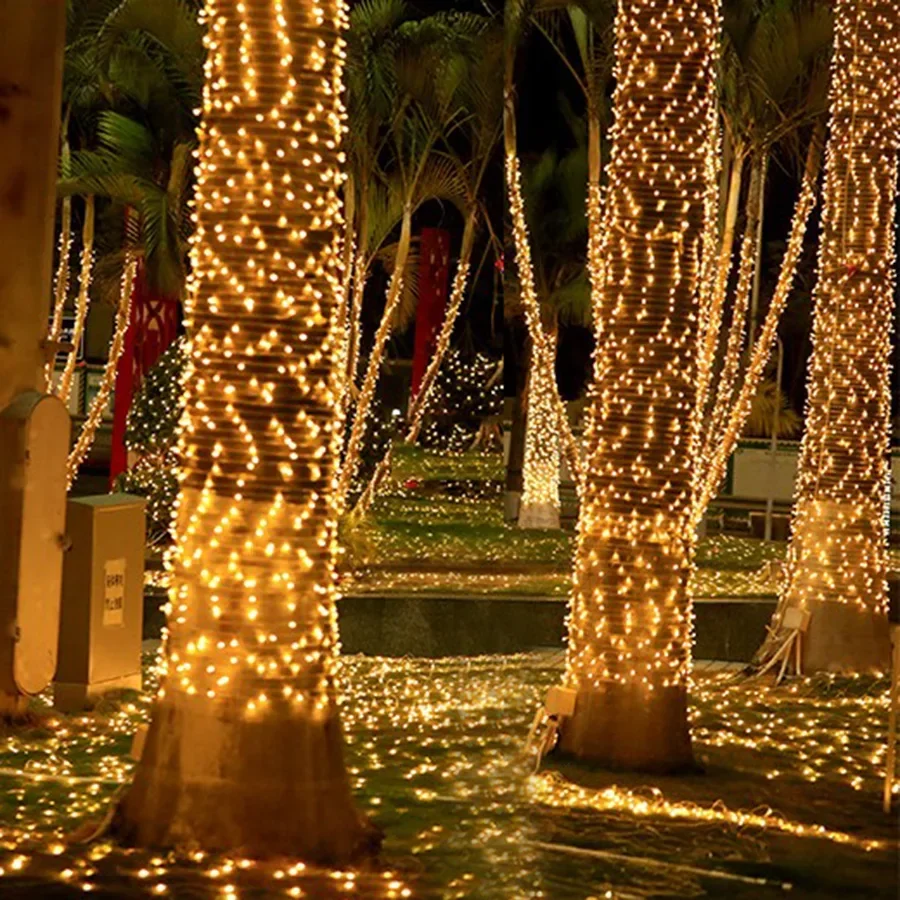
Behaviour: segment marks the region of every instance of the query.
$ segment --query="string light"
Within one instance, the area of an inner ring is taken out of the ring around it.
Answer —
[[[119,806],[120,831],[141,845],[183,843],[187,835],[206,849],[238,845],[256,858],[288,853],[344,860],[363,852],[371,836],[365,821],[355,812],[342,762],[335,671],[338,643],[336,623],[334,471],[339,447],[340,350],[343,338],[335,329],[341,289],[341,134],[346,126],[341,98],[347,16],[342,0],[207,0],[205,11],[207,57],[196,178],[195,228],[186,322],[191,343],[186,407],[180,449],[183,462],[171,567],[164,677],[135,781]],[[305,746],[313,766],[273,781],[270,770]],[[192,764],[173,776],[171,741],[180,743]],[[286,803],[297,814],[273,822],[271,810]],[[220,751],[218,741],[256,748],[250,753]],[[313,828],[306,811],[318,808]]]
[[[608,779],[589,789],[565,784],[553,776],[525,777],[521,760],[521,736],[533,702],[558,674],[558,654],[432,660],[344,657],[340,679],[349,686],[345,715],[349,759],[357,789],[371,800],[406,811],[407,828],[399,830],[393,855],[416,857],[404,872],[445,872],[462,896],[538,896],[534,886],[547,886],[544,867],[529,864],[522,848],[530,840],[559,840],[560,832],[576,826],[583,846],[622,850],[637,865],[646,856],[739,872],[750,861],[760,863],[755,875],[777,874],[790,882],[812,853],[829,853],[839,863],[864,863],[870,884],[894,870],[896,843],[892,821],[866,818],[867,799],[878,790],[884,763],[882,723],[888,703],[887,679],[816,677],[795,680],[781,688],[720,673],[696,672],[692,694],[695,742],[717,777],[655,784]],[[292,860],[253,861],[238,853],[174,852],[119,848],[107,840],[66,846],[65,837],[83,817],[101,815],[111,793],[127,782],[134,764],[125,754],[129,735],[149,714],[149,694],[132,700],[111,700],[96,714],[67,717],[48,715],[41,728],[8,735],[0,741],[0,777],[10,800],[0,823],[0,894],[81,887],[85,884],[106,895],[151,896],[158,883],[171,895],[221,899],[229,896],[396,897],[427,893],[429,884],[406,884],[405,874],[376,867],[321,869]],[[156,679],[149,653],[146,657],[146,684]],[[569,871],[569,883],[580,884],[581,868]],[[655,841],[647,846],[646,831],[652,825]],[[617,879],[617,897],[627,887]]]
[[[805,838],[817,838],[866,850],[885,850],[892,846],[892,842],[878,839],[861,839],[850,833],[828,829],[820,825],[799,823],[773,813],[762,813],[730,809],[723,805],[705,806],[694,803],[669,801],[657,790],[654,796],[647,796],[635,791],[614,786],[599,790],[591,790],[568,782],[559,776],[545,775],[532,779],[532,795],[536,801],[555,807],[570,807],[603,811],[626,812],[639,818],[657,818],[728,824],[738,828],[753,828],[779,832]]]
[[[136,274],[136,258],[129,252],[124,265],[115,322],[106,365],[97,392],[92,401],[78,438],[69,454],[67,465],[67,488],[70,488],[76,477],[81,464],[92,444],[98,427],[101,421],[114,385],[117,366],[125,345],[125,338],[130,318],[132,292]]]
[[[449,347],[455,324],[465,296],[470,268],[470,259],[474,236],[476,214],[474,210],[467,218],[463,236],[459,262],[456,270],[449,300],[431,359],[421,380],[417,394],[412,398],[408,427],[404,440],[406,444],[416,443],[423,424],[439,369]],[[392,444],[379,463],[354,508],[354,512],[363,513],[369,507],[385,477],[390,472],[392,455]]]
[[[486,421],[499,416],[502,405],[503,392],[501,378],[502,362],[484,353],[467,354],[455,349],[449,352],[434,384],[427,410],[430,421],[421,434],[421,445],[451,454],[458,454],[474,449],[485,436],[483,430]]]
[[[71,231],[72,221],[72,196],[68,195],[63,198],[61,216],[61,229],[58,247],[59,260],[54,282],[54,307],[48,339],[51,345],[59,341],[65,304],[68,297],[70,274],[70,262],[72,243]],[[45,382],[49,388],[52,383],[55,353],[48,360],[45,370]],[[63,171],[67,168],[69,156],[68,143],[64,138],[61,159]]]
[[[757,252],[758,224],[760,211],[759,196],[760,168],[754,167],[749,186],[749,209],[739,256],[738,278],[732,313],[732,320],[726,334],[725,350],[717,385],[711,390],[712,404],[707,396],[702,398],[709,421],[708,427],[709,443],[718,442],[719,436],[725,431],[725,423],[734,404],[747,332],[747,313],[750,306]],[[711,302],[716,305],[721,301],[717,295]],[[705,361],[712,367],[714,356]],[[710,324],[710,333],[716,321],[712,320]],[[717,322],[721,325],[721,310]],[[715,354],[715,341],[712,348]]]
[[[786,589],[782,593],[782,608],[798,606],[812,614],[803,648],[806,669],[876,669],[885,667],[890,654],[886,614],[887,543],[882,511],[890,425],[890,329],[893,301],[898,160],[900,141],[900,27],[895,4],[886,0],[839,0],[835,8],[835,43],[830,94],[830,129],[826,152],[823,221],[814,301],[813,350],[809,368],[807,407],[796,482]]]
[[[350,311],[348,340],[349,344],[347,372],[347,402],[349,403],[354,394],[359,364],[359,354],[360,350],[362,321],[362,307],[367,279],[367,268],[364,249],[361,243],[355,258],[355,263],[352,270],[351,292],[349,301]]]
[[[712,114],[720,6],[713,0],[683,6],[657,0],[621,3],[617,16],[615,120],[607,197],[608,239],[604,284],[602,337],[595,352],[594,410],[589,419],[574,572],[565,683],[581,697],[563,733],[564,747],[581,756],[616,755],[627,764],[677,766],[691,762],[685,695],[690,666],[691,606],[688,584],[693,565],[692,457],[700,425],[695,402],[699,355],[697,294],[701,279],[700,260],[707,220],[717,205],[717,183],[709,159],[717,138]],[[660,717],[665,709],[670,736],[663,742],[626,740],[603,751],[589,735],[622,727],[626,735],[643,733],[636,721]]]
[[[147,498],[146,516],[148,529],[148,543],[167,542],[172,537],[174,505],[177,499],[179,466],[176,450],[178,427],[184,408],[185,377],[188,359],[185,339],[179,338],[168,347],[143,379],[129,412],[125,437],[128,451],[137,458],[118,479],[116,489]]]
[[[442,362],[447,353],[459,312],[466,294],[470,269],[470,262],[477,219],[477,208],[473,207],[466,220],[461,244],[460,255],[451,290],[450,296],[431,359],[420,383],[418,391],[412,401],[408,429],[404,438],[405,443],[415,443],[421,430],[431,395],[432,388],[435,382]]]
[[[81,342],[85,327],[90,301],[90,291],[93,260],[94,227],[95,215],[95,197],[89,194],[85,199],[85,217],[82,233],[82,241],[83,245],[79,276],[79,290],[76,302],[76,313],[72,338],[72,347],[67,356],[65,366],[56,393],[64,403],[68,404],[77,356],[77,349]]]

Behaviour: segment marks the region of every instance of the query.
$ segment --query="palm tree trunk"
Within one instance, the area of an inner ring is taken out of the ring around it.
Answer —
[[[674,772],[693,767],[687,701],[691,640],[691,602],[688,590],[694,544],[691,528],[692,460],[698,426],[695,399],[700,349],[697,310],[701,277],[700,254],[710,204],[703,198],[718,189],[708,158],[714,144],[712,109],[720,18],[717,0],[672,5],[668,0],[623,0],[618,7],[616,56],[622,77],[616,89],[617,121],[609,167],[607,284],[615,291],[616,316],[608,316],[595,364],[595,405],[588,434],[571,607],[565,683],[575,694],[574,716],[563,720],[560,749],[565,754],[609,766]]]
[[[731,168],[723,211],[723,222],[718,261],[715,271],[715,278],[709,302],[709,313],[702,327],[705,335],[700,365],[701,382],[698,391],[700,402],[707,404],[712,399],[708,396],[722,324],[724,307],[732,265],[734,241],[740,201],[745,153],[739,146],[732,151]]]
[[[343,511],[359,461],[369,412],[373,401],[386,345],[392,328],[394,315],[400,299],[404,272],[411,244],[412,205],[407,203],[404,209],[395,261],[395,268],[390,281],[384,310],[367,366],[363,383],[357,403],[352,427],[338,481],[336,496],[338,510]]]
[[[887,616],[887,546],[883,510],[890,427],[890,323],[893,303],[898,158],[897,150],[900,26],[892,0],[841,0],[837,4],[819,272],[814,296],[813,351],[809,366],[807,412],[796,481],[787,577],[781,600],[783,608],[798,607],[810,616],[803,644],[803,671],[882,672],[889,668],[890,650]],[[859,113],[865,97],[865,116]]]
[[[508,522],[517,522],[523,487],[522,473],[524,461],[528,373],[525,364],[518,364],[516,368],[516,389],[511,416],[510,434],[504,490],[504,520]],[[530,358],[530,347],[527,352]]]
[[[167,668],[133,783],[117,807],[112,831],[126,842],[143,846],[193,846],[201,850],[237,852],[251,859],[285,857],[342,865],[372,851],[376,836],[355,808],[344,763],[336,684],[335,521],[332,487],[336,464],[339,382],[334,281],[339,199],[341,25],[343,4],[282,0],[280,16],[272,16],[268,0],[217,3],[212,27],[197,192],[198,217],[193,261],[196,283],[189,314],[192,355],[187,397],[182,478],[173,557],[173,588],[166,649]],[[246,201],[246,173],[277,186],[271,203]],[[264,277],[237,282],[232,273],[248,273],[250,260],[266,260]],[[209,266],[204,250],[213,245],[219,264]],[[231,241],[237,235],[258,236],[267,254],[253,240]],[[251,75],[240,61],[247,54],[255,64]]]
[[[336,321],[337,336],[340,346],[339,363],[343,372],[348,370],[352,339],[350,331],[352,321],[354,266],[358,237],[356,225],[356,199],[355,182],[352,174],[348,174],[344,184],[344,228],[342,274],[340,299]],[[341,415],[345,415],[349,402],[351,393],[348,379],[344,379],[340,387],[340,394],[338,405]]]
[[[65,42],[65,1],[53,0],[39,4],[0,0],[0,233],[0,413],[22,393],[45,390],[46,368],[54,348],[47,345],[47,301],[52,289],[53,252],[63,59]],[[34,598],[33,584],[19,584],[23,549],[18,537],[26,527],[19,467],[0,468],[0,616],[6,624],[16,621],[22,600]],[[60,514],[45,499],[37,529],[32,525],[29,535],[33,554],[45,546],[43,537],[35,544],[35,532],[46,532],[51,552],[40,560],[46,571],[44,610],[58,614],[59,594],[52,600],[55,581],[57,592],[62,573],[62,549],[51,536],[53,527],[64,520],[64,496],[53,497]],[[7,626],[0,635],[0,717],[22,715],[30,701],[15,680],[15,661],[18,653],[12,629]],[[32,634],[24,636],[33,658],[55,658],[56,635],[51,623],[45,630],[44,646],[37,645]],[[40,471],[40,477],[53,478],[59,473]]]
[[[367,274],[368,185],[364,182],[359,185],[359,204],[356,255],[351,267],[351,277],[347,302],[348,312],[348,330],[347,375],[345,393],[345,403],[349,404],[356,394],[356,382],[359,365],[359,358],[362,336],[362,310]]]
[[[473,204],[470,208],[464,228],[459,260],[452,287],[450,299],[436,343],[434,353],[420,383],[418,391],[412,401],[409,413],[409,427],[404,438],[405,443],[414,444],[417,440],[424,423],[429,400],[443,359],[449,346],[456,321],[466,293],[478,213],[477,205]],[[368,508],[383,480],[391,470],[392,446],[389,446],[385,456],[380,460],[352,512],[357,515],[364,513]]]
[[[11,0],[3,0],[0,10],[5,64],[0,65],[0,95],[3,111],[0,121],[0,216],[3,260],[0,270],[0,295],[3,305],[0,321],[0,411],[22,391],[43,389],[45,365],[52,349],[46,343],[48,328],[46,299],[51,291],[60,121],[60,49],[56,44],[63,0],[52,0],[49,11]],[[43,19],[47,18],[46,32],[41,33]]]
[[[602,161],[601,125],[598,110],[595,103],[589,101],[588,118],[588,176],[587,199],[588,247],[588,273],[590,281],[595,334],[599,340],[604,317],[602,309],[604,260],[603,245],[603,225],[601,181]]]
[[[77,359],[77,349],[83,337],[90,300],[90,292],[93,258],[95,199],[93,195],[88,195],[85,199],[85,218],[82,230],[82,242],[83,246],[79,276],[79,291],[76,303],[76,313],[72,341],[73,346],[68,352],[63,372],[56,393],[64,403],[68,404],[74,370]]]
[[[711,454],[715,443],[723,431],[738,392],[741,361],[747,327],[747,311],[750,304],[757,253],[760,190],[759,185],[763,177],[764,165],[762,154],[755,154],[751,164],[746,223],[741,247],[738,277],[730,325],[727,330],[724,357],[716,386],[710,380],[710,393],[714,398],[711,408],[707,409],[709,416],[703,441],[704,456]],[[706,361],[711,370],[715,363],[715,354]],[[717,339],[712,345],[713,354],[718,343]]]
[[[762,257],[763,248],[762,244],[764,217],[765,192],[769,162],[769,147],[764,147],[760,152],[761,157],[760,170],[758,182],[758,197],[756,203],[756,236],[752,276],[752,289],[747,346],[751,349],[756,340],[759,327],[759,303]]]
[[[736,160],[734,144],[729,130],[725,127],[723,136],[722,157],[722,163],[720,173],[720,178],[718,220],[718,233],[721,238],[724,233],[727,216],[728,205],[730,200],[730,186],[732,182]]]
[[[523,491],[518,514],[518,527],[529,529],[558,529],[560,525],[560,503],[559,492],[561,455],[559,415],[555,399],[558,395],[556,384],[555,361],[557,342],[557,329],[555,322],[546,332],[543,344],[532,343],[525,422],[525,448],[523,466]]]
[[[741,385],[737,400],[730,408],[724,432],[709,432],[707,450],[698,467],[698,485],[695,521],[699,522],[724,477],[727,461],[733,452],[751,409],[752,401],[764,373],[776,335],[777,326],[790,294],[803,248],[803,244],[811,214],[815,205],[825,134],[826,121],[823,116],[816,125],[807,153],[800,194],[795,208],[785,254],[779,273],[778,280],[757,341],[752,348],[749,365]]]

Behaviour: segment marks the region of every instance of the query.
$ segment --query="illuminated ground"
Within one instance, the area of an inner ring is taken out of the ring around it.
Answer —
[[[101,844],[75,852],[55,845],[86,817],[101,811],[132,768],[126,754],[133,730],[147,715],[146,697],[123,698],[81,718],[49,720],[44,727],[0,738],[1,898],[78,896],[88,887],[98,896],[247,897],[411,897],[486,900],[687,897],[895,898],[898,888],[896,826],[879,811],[887,684],[863,679],[814,679],[776,690],[711,668],[697,673],[695,731],[697,752],[707,769],[706,776],[657,780],[567,771],[581,786],[554,774],[531,776],[520,752],[528,722],[544,689],[559,678],[560,654],[439,661],[347,659],[344,666],[348,752],[360,801],[386,831],[385,869],[353,875],[240,865],[239,860],[195,860],[125,854]]]

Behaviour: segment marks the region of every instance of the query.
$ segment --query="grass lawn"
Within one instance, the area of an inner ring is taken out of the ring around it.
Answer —
[[[570,531],[523,530],[504,521],[502,505],[502,460],[499,454],[468,453],[455,456],[403,447],[386,490],[377,498],[365,519],[344,535],[347,551],[342,566],[345,576],[345,589],[351,592],[489,593],[522,596],[567,596],[575,535]],[[785,544],[729,535],[714,535],[699,541],[694,589],[696,596],[772,596],[777,588],[766,563],[784,558]]]

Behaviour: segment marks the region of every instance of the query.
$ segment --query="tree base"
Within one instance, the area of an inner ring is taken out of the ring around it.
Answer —
[[[126,845],[159,848],[175,847],[229,852],[255,859],[285,857],[327,865],[343,865],[377,854],[382,834],[355,809],[343,760],[343,742],[337,713],[323,714],[321,720],[295,714],[266,714],[257,720],[244,718],[238,711],[193,698],[179,697],[158,702],[134,782],[117,806],[110,827],[111,834]]]
[[[518,519],[518,527],[526,529],[553,529],[558,530],[560,526],[560,509],[552,503],[526,504],[522,503],[519,508]]]
[[[852,604],[825,601],[811,603],[808,629],[802,640],[802,662],[804,674],[823,672],[853,674],[889,672],[891,667],[891,646],[888,620],[886,613]]]
[[[611,683],[601,688],[578,691],[574,715],[564,721],[557,754],[606,768],[663,774],[695,773],[701,771],[693,757],[687,711],[686,689],[682,687],[646,688]]]

